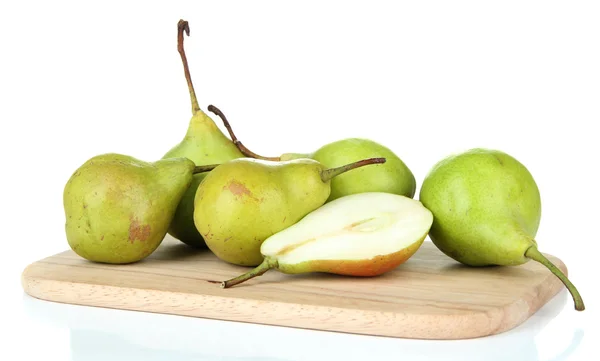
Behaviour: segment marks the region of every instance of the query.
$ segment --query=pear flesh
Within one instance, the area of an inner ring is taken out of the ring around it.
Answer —
[[[151,163],[142,161],[129,156],[109,153],[93,157],[87,161],[73,173],[64,188],[63,201],[66,219],[65,228],[68,243],[74,252],[85,259],[96,262],[118,264],[137,262],[151,254],[160,244],[166,234],[173,215],[179,201],[189,186],[195,168],[194,163],[186,158],[177,158],[161,160]]]
[[[366,192],[339,198],[326,204],[305,216],[301,221],[267,238],[261,246],[261,253],[264,257],[263,263],[250,272],[222,283],[222,287],[228,288],[264,273],[273,267],[283,273],[292,274],[318,272],[352,276],[377,276],[394,269],[409,259],[421,246],[429,231],[433,221],[433,214],[418,201],[404,196],[380,192]]]
[[[440,161],[427,174],[420,191],[419,200],[434,214],[434,221],[429,235],[434,244],[444,253],[457,261],[470,266],[514,266],[523,264],[532,259],[545,265],[562,281],[572,294],[577,310],[584,310],[583,302],[577,290],[562,272],[539,252],[535,238],[541,219],[541,199],[539,190],[533,176],[523,164],[513,157],[501,151],[491,149],[475,148],[460,153],[451,155]]]

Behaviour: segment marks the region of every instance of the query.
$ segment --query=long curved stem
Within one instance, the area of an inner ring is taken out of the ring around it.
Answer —
[[[187,83],[191,101],[192,109],[192,113],[196,114],[200,109],[196,96],[190,73],[188,64],[187,59],[184,48],[184,31],[187,36],[191,35],[190,34],[190,30],[188,22],[184,20],[179,20],[178,24],[177,49],[181,57],[184,69],[185,76]]]
[[[559,278],[569,291],[571,294],[575,304],[575,309],[582,312],[585,308],[585,306],[581,296],[576,288],[558,267],[557,267],[542,254],[535,246],[531,246],[525,253],[526,257],[538,262],[545,266],[555,275]]]
[[[269,270],[277,267],[277,260],[267,257],[266,257],[261,264],[252,270],[246,273],[232,279],[222,282],[221,285],[222,288],[228,288],[236,285],[258,276],[261,276]]]
[[[353,169],[368,165],[385,163],[387,159],[383,158],[371,158],[365,159],[359,161],[335,168],[327,169],[321,172],[321,179],[326,182],[339,175]]]
[[[193,174],[201,173],[210,171],[220,165],[221,164],[211,164],[213,165],[209,165],[195,166],[195,167],[192,173]]]
[[[234,143],[240,152],[247,157],[258,159],[274,161],[279,161],[282,159],[279,157],[267,157],[261,156],[251,151],[246,147],[238,139],[234,133],[230,124],[222,111],[213,105],[209,105],[208,110],[216,115],[221,119],[229,134],[233,143]]]

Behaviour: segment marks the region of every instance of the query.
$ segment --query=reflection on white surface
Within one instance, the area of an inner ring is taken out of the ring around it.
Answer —
[[[23,305],[27,315],[55,327],[67,327],[70,331],[71,360],[77,361],[90,360],[145,360],[303,360],[362,360],[371,359],[375,356],[394,357],[410,360],[502,360],[553,361],[570,360],[569,356],[577,349],[584,336],[582,329],[560,326],[567,337],[562,338],[564,348],[541,357],[538,348],[538,335],[565,307],[569,307],[567,292],[562,292],[525,323],[511,331],[498,335],[478,339],[445,341],[413,340],[366,336],[213,320],[59,304],[35,299],[25,295],[23,299]]]

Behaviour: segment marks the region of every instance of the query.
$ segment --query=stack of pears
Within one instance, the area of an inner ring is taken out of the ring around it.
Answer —
[[[205,172],[226,161],[244,156],[220,130],[209,116],[199,108],[184,48],[184,34],[190,35],[189,23],[181,19],[177,25],[177,48],[182,61],[192,106],[192,115],[184,139],[167,152],[162,159],[154,162],[146,162],[122,154],[106,154],[92,158],[75,171],[64,188],[64,206],[67,220],[66,225],[67,238],[72,250],[88,260],[109,263],[129,263],[142,260],[158,247],[167,233],[189,245],[198,248],[206,248],[205,242],[195,227],[193,219],[195,190],[203,178]]]
[[[190,96],[192,114],[184,138],[160,159],[151,162],[120,154],[108,153],[90,158],[73,173],[63,190],[67,242],[75,253],[90,261],[111,264],[127,264],[141,261],[157,250],[167,233],[194,249],[204,249],[228,264],[253,268],[221,283],[222,288],[229,288],[274,269],[287,274],[318,272],[360,277],[374,277],[397,268],[417,252],[427,236],[443,253],[468,267],[497,266],[518,266],[532,259],[544,265],[560,279],[571,293],[577,310],[585,309],[581,296],[568,278],[539,251],[535,238],[541,219],[541,196],[533,177],[524,165],[508,154],[495,150],[479,148],[448,156],[433,166],[423,181],[418,200],[414,198],[417,186],[414,175],[404,161],[388,147],[369,139],[351,138],[334,141],[310,153],[286,153],[276,157],[263,157],[251,151],[238,140],[223,112],[211,104],[207,109],[218,116],[229,133],[228,138],[208,114],[199,108],[183,44],[190,31],[188,21],[180,20],[177,25],[177,43]]]

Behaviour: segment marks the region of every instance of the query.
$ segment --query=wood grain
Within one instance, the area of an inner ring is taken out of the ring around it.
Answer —
[[[274,271],[229,289],[221,289],[218,284],[210,282],[226,280],[249,269],[226,264],[207,251],[196,251],[168,236],[154,254],[143,261],[128,265],[111,265],[88,262],[69,250],[28,265],[22,275],[22,284],[26,293],[37,298],[64,303],[284,326],[391,337],[430,339],[463,339],[498,334],[521,324],[562,289],[563,284],[543,266],[535,262],[515,267],[470,268],[460,265],[440,252],[432,243],[427,241],[412,258],[398,268],[379,277],[361,278],[322,274],[286,275]],[[567,270],[563,262],[552,255],[546,255],[566,274]]]

